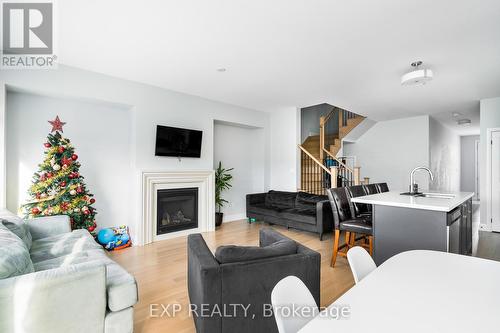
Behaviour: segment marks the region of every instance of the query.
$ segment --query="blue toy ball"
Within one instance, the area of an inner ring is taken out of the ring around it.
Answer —
[[[97,237],[100,244],[104,244],[103,245],[108,243],[114,241],[115,237],[115,234],[113,230],[109,228],[104,228],[106,229],[103,229],[98,232],[98,237]]]
[[[122,234],[120,238],[122,242],[122,244],[126,244],[129,240],[130,238],[128,234]]]

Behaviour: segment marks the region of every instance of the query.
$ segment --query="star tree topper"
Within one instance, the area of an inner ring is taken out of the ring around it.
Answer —
[[[51,133],[57,131],[55,132],[59,131],[63,132],[63,126],[67,123],[65,122],[61,122],[61,121],[59,117],[60,116],[56,116],[55,120],[51,121],[47,121],[52,125],[52,128]]]

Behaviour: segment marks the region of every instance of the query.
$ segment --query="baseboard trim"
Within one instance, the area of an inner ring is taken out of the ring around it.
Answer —
[[[245,219],[247,219],[246,213],[244,211],[243,213],[229,214],[224,214],[223,221],[223,223],[226,223],[238,221]]]
[[[490,232],[492,231],[491,226],[490,224],[480,224],[479,226],[479,230],[484,231]]]

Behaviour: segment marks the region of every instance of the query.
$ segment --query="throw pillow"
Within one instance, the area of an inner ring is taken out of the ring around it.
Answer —
[[[29,250],[31,249],[32,241],[32,237],[27,224],[22,219],[18,218],[8,218],[4,217],[0,219],[1,223],[17,236],[23,241]]]
[[[0,224],[0,279],[2,279],[34,272],[34,268],[27,247],[22,240],[1,223]]]

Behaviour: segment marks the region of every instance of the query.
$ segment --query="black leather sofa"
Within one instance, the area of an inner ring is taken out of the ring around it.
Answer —
[[[271,303],[271,292],[275,285],[282,279],[288,276],[293,275],[301,279],[311,292],[318,306],[320,302],[320,275],[321,255],[317,252],[310,249],[286,237],[270,228],[260,229],[260,242],[259,247],[226,247],[232,258],[220,255],[222,251],[217,250],[215,258],[200,234],[193,234],[188,236],[188,289],[191,308],[198,310],[191,313],[194,320],[197,333],[253,333],[257,332],[278,333],[278,329],[273,315],[268,316]],[[227,309],[231,315],[206,315],[217,308],[222,310]],[[283,251],[282,245],[286,242],[285,254],[277,255],[277,242]],[[248,308],[246,312],[239,306],[234,314],[232,307],[235,304],[241,304]],[[206,310],[205,315],[200,310],[203,306]],[[238,254],[242,259],[236,261]],[[293,245],[290,253],[290,241]]]
[[[333,217],[330,203],[326,195],[315,195],[303,192],[294,192],[274,191],[272,190],[266,193],[250,194],[246,195],[246,212],[248,218],[254,218],[272,224],[282,225],[291,228],[318,233],[321,241],[324,233],[333,232]]]

